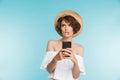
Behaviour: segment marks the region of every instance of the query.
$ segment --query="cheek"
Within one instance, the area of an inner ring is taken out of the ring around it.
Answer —
[[[69,29],[71,30],[71,33],[75,33],[74,32],[73,28]]]
[[[61,33],[65,31],[64,30],[63,28],[59,29],[61,30]]]
[[[61,26],[61,31],[63,31],[63,28]]]

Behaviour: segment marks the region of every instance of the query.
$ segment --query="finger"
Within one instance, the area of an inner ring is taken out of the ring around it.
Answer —
[[[65,52],[62,52],[61,56],[64,57],[66,56]]]
[[[64,57],[64,59],[71,59],[71,57],[67,56],[68,57]]]
[[[67,49],[64,49],[63,51],[68,53],[71,54],[73,52]]]
[[[72,52],[72,49],[71,48],[67,48],[65,49],[61,49],[61,51],[65,51],[68,50]]]
[[[67,50],[72,51],[72,48],[66,48]]]
[[[62,56],[71,56],[70,53],[66,52],[61,53],[64,55]]]
[[[61,49],[62,53],[63,52],[67,49]]]

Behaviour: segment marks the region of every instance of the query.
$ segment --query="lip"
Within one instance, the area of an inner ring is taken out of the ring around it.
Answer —
[[[69,32],[64,32],[67,34],[69,34]]]
[[[69,33],[69,31],[65,31],[65,33]]]

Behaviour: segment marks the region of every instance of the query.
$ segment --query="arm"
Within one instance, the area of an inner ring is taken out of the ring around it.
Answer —
[[[76,79],[80,76],[80,70],[78,64],[78,62],[75,56],[75,52],[74,54],[71,48],[67,48],[66,50],[65,48],[65,53],[62,54],[65,55],[70,56],[68,57],[63,57],[66,58],[72,59],[71,60],[73,63],[74,64],[72,70],[73,77]],[[82,56],[83,56],[84,50],[82,46],[80,46],[79,48],[78,46],[77,52],[80,54],[76,54]],[[66,54],[66,52],[67,52],[67,53]],[[70,53],[70,54],[69,55],[69,53]]]
[[[54,59],[48,64],[47,69],[47,70],[50,74],[51,73],[55,70],[57,61]]]
[[[50,73],[54,71],[56,63],[57,62],[53,59],[48,65],[47,67],[47,71]],[[48,41],[48,42],[47,46],[46,51],[54,51],[53,44],[52,46],[53,42],[54,41]]]
[[[77,60],[76,61],[76,57],[73,62],[74,64],[72,71],[73,76],[76,80],[80,75],[80,71]],[[77,55],[84,56],[84,49],[81,45],[78,50],[79,52],[79,54]]]
[[[47,71],[50,73],[51,73],[55,70],[56,66],[58,60],[62,59],[62,52],[60,50],[59,52],[48,65],[47,67]],[[54,45],[55,45],[54,41],[49,41],[47,47],[47,49],[45,50],[50,51],[54,51]]]
[[[80,69],[79,69],[77,61],[75,61],[74,64],[72,71],[73,76],[76,80],[80,75]]]

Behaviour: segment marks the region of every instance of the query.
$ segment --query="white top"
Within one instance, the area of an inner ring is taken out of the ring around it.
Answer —
[[[75,80],[73,77],[72,72],[73,62],[69,59],[64,59],[60,60],[57,62],[55,71],[53,73],[49,73],[49,78],[52,78],[56,80]],[[42,63],[40,67],[42,69],[46,70],[47,66],[52,60],[58,52],[56,51],[48,51],[44,58]],[[76,58],[78,62],[78,65],[82,75],[85,75],[85,69],[84,64],[83,57],[78,55],[75,55]]]

